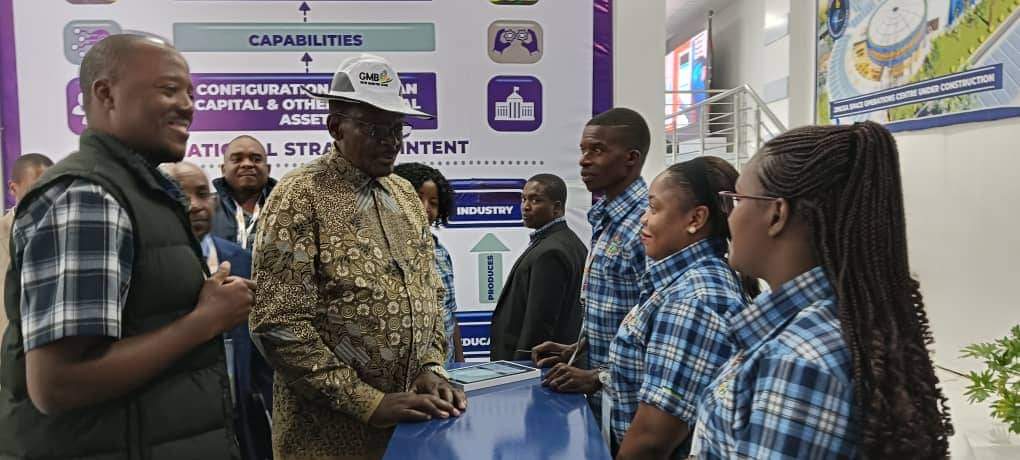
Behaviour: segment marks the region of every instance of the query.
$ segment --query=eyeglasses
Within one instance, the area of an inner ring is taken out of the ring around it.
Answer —
[[[209,201],[214,199],[218,196],[216,192],[204,191],[197,191],[193,192],[184,192],[184,195],[190,200],[205,201]]]
[[[757,195],[746,195],[728,191],[722,191],[717,193],[720,198],[723,212],[727,214],[731,213],[739,204],[740,200],[745,199],[767,201],[773,201],[781,198]]]
[[[385,141],[395,139],[405,139],[410,136],[412,130],[412,126],[405,122],[401,122],[391,125],[385,125],[368,122],[339,112],[334,112],[330,114],[345,118],[361,125],[365,128],[365,134],[379,141]]]

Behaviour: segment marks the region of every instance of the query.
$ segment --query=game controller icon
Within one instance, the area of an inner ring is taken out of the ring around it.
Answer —
[[[492,50],[501,54],[508,48],[517,42],[532,55],[539,53],[538,37],[534,30],[527,28],[510,29],[506,28],[502,28],[497,31],[494,45]]]

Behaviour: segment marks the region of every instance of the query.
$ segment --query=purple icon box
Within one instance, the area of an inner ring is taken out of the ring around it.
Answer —
[[[487,109],[489,126],[495,131],[506,132],[528,132],[537,130],[541,126],[543,109],[542,98],[542,86],[539,80],[532,76],[496,76],[489,81],[487,91]]]
[[[313,87],[322,92],[327,92],[333,74],[191,74],[195,90],[195,114],[190,131],[249,131],[324,130],[328,107],[327,102],[311,99],[302,88]],[[402,95],[411,107],[437,116],[429,121],[412,118],[406,120],[414,129],[429,130],[438,128],[438,107],[436,73],[400,73]],[[79,134],[86,128],[78,79],[72,79],[66,88],[68,127],[74,133]]]

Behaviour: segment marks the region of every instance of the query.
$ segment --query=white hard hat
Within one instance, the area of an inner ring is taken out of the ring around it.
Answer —
[[[388,112],[399,113],[419,118],[430,119],[435,116],[413,109],[400,95],[401,84],[397,74],[392,68],[388,61],[381,57],[368,54],[362,54],[347,59],[340,64],[332,79],[329,92],[320,93],[305,89],[314,98],[326,100],[335,100],[366,104]]]

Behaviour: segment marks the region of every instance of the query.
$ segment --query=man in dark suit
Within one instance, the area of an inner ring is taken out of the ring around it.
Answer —
[[[234,399],[235,427],[243,458],[247,460],[261,460],[272,458],[270,420],[273,372],[251,342],[247,321],[225,333],[224,341],[232,352],[227,359],[231,375],[231,385]],[[189,217],[193,232],[201,244],[202,252],[208,266],[214,268],[224,261],[231,263],[231,274],[245,278],[251,278],[252,257],[249,252],[236,243],[210,234],[211,223],[217,202],[217,195],[210,190],[208,178],[200,168],[191,163],[181,162],[163,165],[162,169],[178,182],[182,191],[190,200]]]
[[[579,302],[580,285],[587,248],[565,222],[566,185],[561,178],[550,174],[540,174],[529,179],[523,190],[523,219],[526,227],[534,229],[529,246],[517,260],[506,281],[492,319],[490,354],[491,360],[529,360],[531,347],[544,342],[561,340],[571,342],[576,339],[581,323],[582,312]]]

